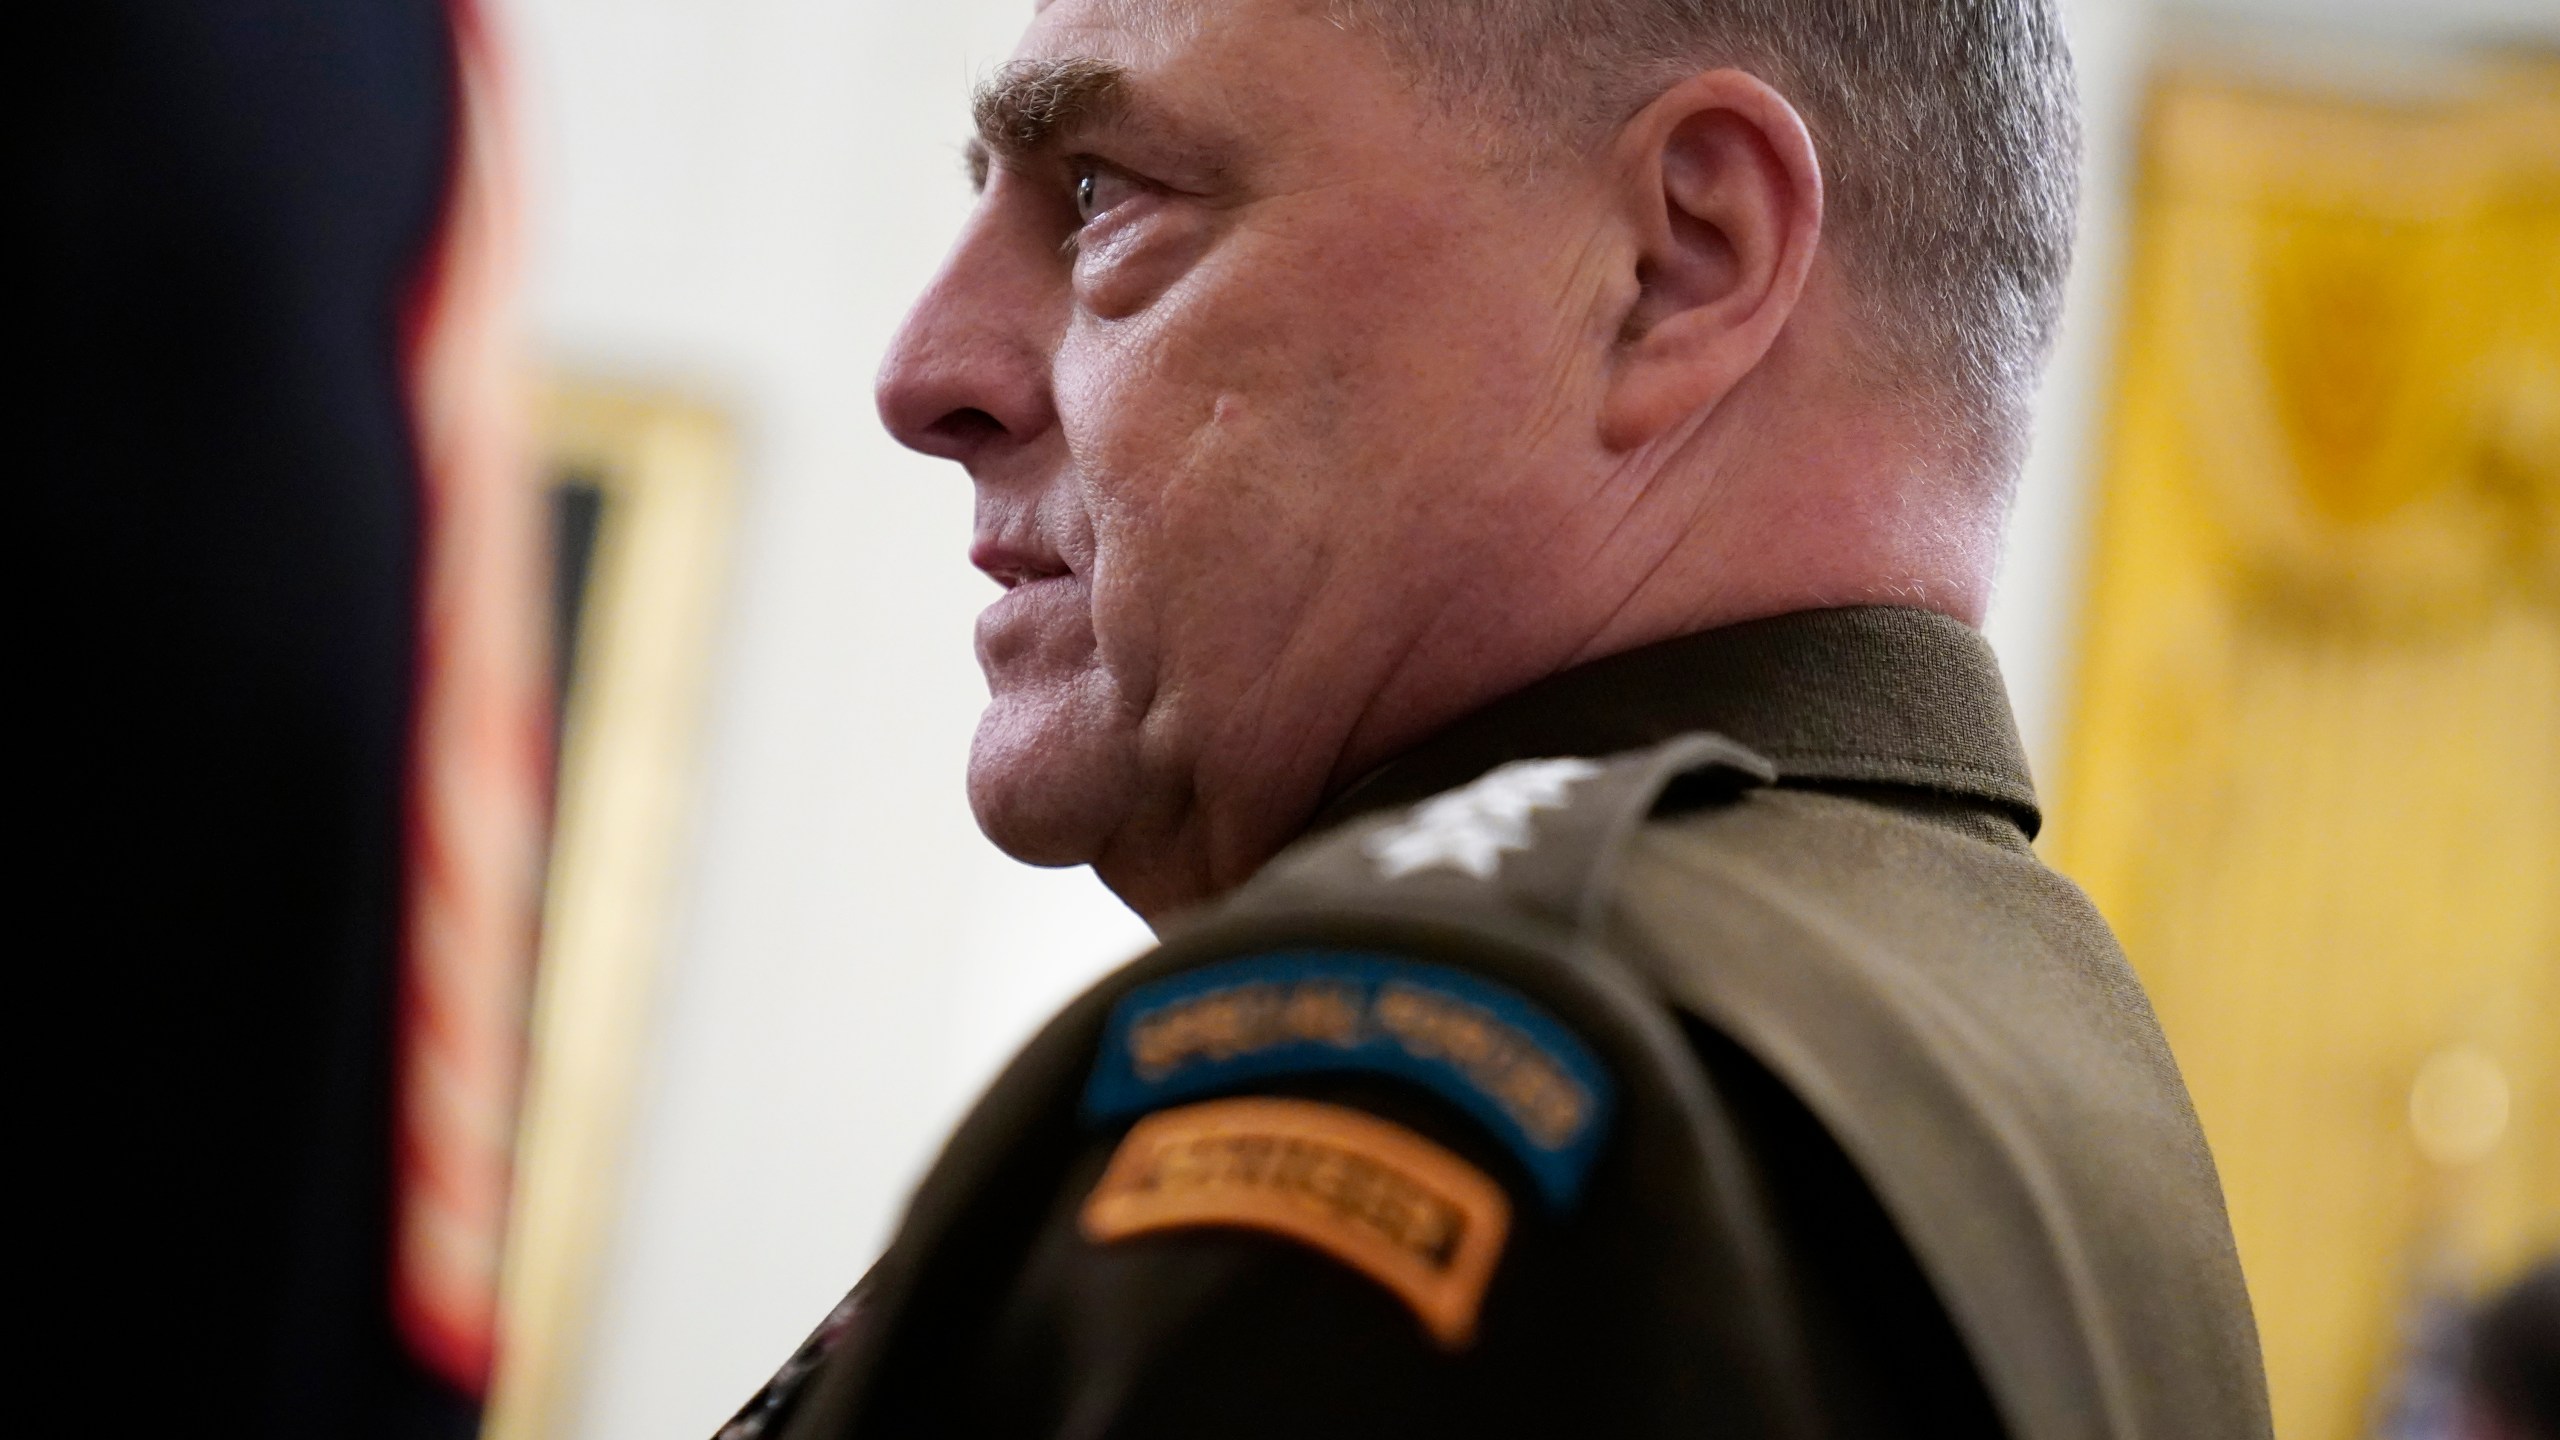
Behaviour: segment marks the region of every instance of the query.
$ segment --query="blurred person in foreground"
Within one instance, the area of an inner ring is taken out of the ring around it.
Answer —
[[[2560,1440],[2560,1257],[2546,1258],[2486,1304],[2470,1326],[2464,1381],[2464,1440]]]
[[[44,15],[19,135],[32,240],[27,551],[45,577],[25,822],[43,857],[30,930],[74,937],[24,969],[66,993],[20,1011],[58,1018],[73,1041],[38,1070],[35,1237],[78,1264],[33,1304],[39,1348],[18,1369],[90,1434],[461,1440],[478,1433],[490,1378],[522,967],[529,957],[547,771],[534,522],[484,357],[510,327],[495,272],[512,244],[486,204],[504,137],[487,112],[497,67],[471,0],[104,0]],[[522,513],[504,546],[485,519]]]
[[[961,464],[977,487],[976,563],[1005,588],[977,632],[991,691],[969,778],[982,827],[1025,861],[1090,865],[1165,941],[1070,1007],[1012,1065],[950,1143],[880,1263],[727,1435],[2261,1437],[2268,1426],[2256,1341],[2213,1168],[2151,1011],[2098,915],[2031,852],[2037,805],[1981,619],[2072,240],[2077,139],[2070,67],[2050,0],[1052,0],[976,101],[978,207],[887,357],[877,399],[902,442]]]

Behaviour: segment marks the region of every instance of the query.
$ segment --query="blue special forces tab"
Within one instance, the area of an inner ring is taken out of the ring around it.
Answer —
[[[1310,950],[1275,953],[1203,968],[1142,986],[1116,1004],[1083,1103],[1089,1117],[1111,1120],[1276,1076],[1367,1071],[1419,1084],[1471,1113],[1519,1155],[1551,1205],[1573,1203],[1605,1132],[1613,1096],[1611,1080],[1589,1048],[1553,1018],[1515,991],[1457,970],[1367,953]]]

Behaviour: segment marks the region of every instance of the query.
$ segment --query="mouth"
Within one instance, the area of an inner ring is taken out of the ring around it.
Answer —
[[[971,563],[1008,591],[1039,582],[1070,577],[1073,572],[1063,559],[1044,547],[1015,544],[982,537],[970,550]]]
[[[1091,648],[1090,616],[1082,579],[1059,555],[1045,548],[982,540],[971,549],[971,562],[1004,589],[979,615],[976,630],[976,651],[991,685],[999,690],[1061,665],[1071,666]]]

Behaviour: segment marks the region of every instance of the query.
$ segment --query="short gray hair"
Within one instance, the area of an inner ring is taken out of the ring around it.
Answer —
[[[2023,448],[2027,406],[2058,327],[2076,220],[2080,135],[2073,70],[2053,0],[1333,0],[1339,18],[1374,28],[1402,61],[1467,109],[1581,145],[1616,127],[1686,73],[1728,65],[1758,74],[1792,101],[1812,132],[1825,170],[1829,240],[1841,250],[1869,322],[1870,346],[1886,377],[1953,401],[1970,450],[1988,449],[2005,477]]]

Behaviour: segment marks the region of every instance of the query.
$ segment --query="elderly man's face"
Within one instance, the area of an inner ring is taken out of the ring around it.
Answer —
[[[1589,467],[1586,398],[1607,344],[1591,258],[1591,198],[1569,177],[1529,185],[1482,160],[1475,135],[1433,105],[1366,34],[1333,24],[1316,0],[1056,0],[1038,14],[1016,53],[1016,89],[995,99],[982,198],[943,272],[917,306],[882,372],[880,408],[902,441],[964,463],[978,493],[974,561],[1007,588],[979,621],[978,650],[993,693],[972,755],[971,798],[989,835],[1021,858],[1047,863],[1112,864],[1175,837],[1197,859],[1193,887],[1230,883],[1302,821],[1321,793],[1466,707],[1530,676],[1502,673],[1574,567],[1562,473]]]

